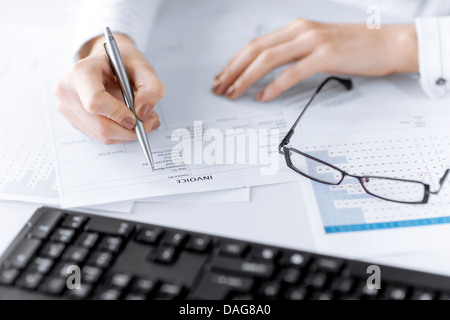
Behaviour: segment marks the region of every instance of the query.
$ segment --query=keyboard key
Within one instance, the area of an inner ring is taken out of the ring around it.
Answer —
[[[137,241],[143,243],[152,245],[156,245],[158,242],[162,234],[162,230],[159,228],[145,228],[141,230],[136,238]]]
[[[320,290],[324,288],[326,284],[327,280],[327,275],[324,273],[317,273],[315,274],[311,274],[306,277],[305,281],[306,285],[313,287],[315,289]]]
[[[48,258],[44,258],[38,257],[34,259],[31,265],[31,269],[36,271],[42,274],[47,274],[50,270],[54,263],[54,260]]]
[[[24,274],[18,279],[16,284],[20,287],[22,287],[26,289],[34,290],[38,287],[41,282],[43,278],[42,274],[35,271],[29,271]]]
[[[45,293],[52,295],[61,295],[67,285],[65,279],[58,277],[51,277],[44,280],[44,281],[40,288],[40,290],[44,292]]]
[[[244,253],[247,249],[249,245],[242,243],[222,243],[219,250],[220,254],[223,255],[235,257],[242,257]]]
[[[363,280],[363,282],[360,287],[355,293],[355,294],[359,295],[357,294],[361,295],[367,299],[375,299],[379,296],[380,292],[381,291],[375,288],[369,288],[365,282]]]
[[[65,218],[62,224],[62,227],[65,228],[76,229],[80,229],[84,224],[87,220],[87,218],[82,216],[69,216]]]
[[[340,294],[347,295],[351,292],[352,289],[354,284],[354,280],[350,278],[336,278],[338,279],[334,280],[332,285],[331,286],[332,290],[339,292]]]
[[[104,269],[105,268],[109,267],[110,263],[111,263],[113,258],[111,253],[105,252],[96,252],[90,257],[89,261],[89,265]]]
[[[156,299],[158,299],[173,300],[179,298],[183,290],[183,287],[178,285],[174,284],[163,283],[160,288],[158,293],[157,294]]]
[[[85,231],[94,232],[115,236],[120,236],[126,238],[128,238],[134,229],[134,225],[129,222],[123,222],[110,219],[106,219],[101,217],[92,217],[88,223],[85,228]]]
[[[89,249],[93,248],[97,242],[99,238],[99,237],[98,233],[88,232],[83,232],[79,237],[76,242],[77,244],[86,248]]]
[[[218,256],[220,257],[215,257],[212,261],[211,266],[213,270],[227,271],[230,272],[248,276],[252,276],[264,278],[268,278],[272,276],[274,269],[274,265],[270,263],[262,261],[249,261],[238,259],[231,258],[227,257],[222,257]]]
[[[100,249],[102,250],[109,251],[113,253],[117,253],[119,251],[122,244],[122,238],[118,237],[110,237],[108,236],[103,239],[100,245]]]
[[[56,229],[51,238],[52,241],[58,242],[62,243],[67,244],[71,242],[75,234],[75,231],[71,229],[67,229],[60,228]]]
[[[110,301],[119,299],[122,293],[120,290],[116,289],[107,289],[99,291],[99,292],[96,297],[99,300],[108,300]]]
[[[292,288],[287,291],[286,295],[286,299],[289,300],[305,300],[306,298],[307,292],[306,288],[302,287],[298,287],[296,288]]]
[[[53,231],[57,225],[61,217],[60,212],[50,211],[44,213],[34,226],[30,233],[31,237],[38,239],[44,240],[48,238],[49,236]]]
[[[230,275],[226,275],[221,273],[208,273],[203,276],[199,284],[192,294],[193,299],[208,300],[221,300],[226,299],[228,295],[232,292],[246,292],[251,290],[254,285],[254,281],[252,278],[240,277]]]
[[[41,245],[41,241],[36,239],[24,239],[14,250],[7,260],[7,265],[19,269],[23,269],[29,262],[33,256],[37,251]]]
[[[356,300],[360,300],[360,296],[354,295],[344,295],[340,297],[339,300],[346,300],[351,301],[349,300],[353,301]]]
[[[126,288],[130,283],[132,279],[132,276],[128,274],[120,273],[116,273],[111,276],[110,283],[113,286],[117,288],[122,289]]]
[[[311,300],[332,300],[333,298],[333,294],[330,292],[317,292],[312,295]]]
[[[147,299],[148,298],[144,295],[135,294],[131,293],[131,294],[126,295],[124,299],[124,300],[135,301],[143,301]]]
[[[288,268],[290,269],[285,269],[281,271],[280,276],[281,280],[286,283],[291,285],[295,284],[299,281],[301,274],[300,270],[296,268]]]
[[[446,292],[444,292],[440,294],[439,299],[440,300],[450,300],[450,293]]]
[[[252,253],[252,257],[255,259],[259,259],[268,261],[273,262],[275,262],[276,258],[279,256],[280,250],[271,248],[255,248]]]
[[[208,251],[211,244],[211,240],[209,237],[201,236],[194,236],[188,243],[187,248],[188,250],[200,253],[204,253]]]
[[[231,300],[238,301],[250,301],[254,300],[254,297],[250,294],[234,294],[231,296]]]
[[[171,247],[161,247],[160,249],[159,247],[155,254],[154,261],[159,263],[168,264],[173,263],[175,260],[176,251],[175,248]]]
[[[54,272],[62,278],[65,279],[66,279],[74,272],[68,272],[69,268],[74,265],[71,263],[65,262],[61,262],[55,267]]]
[[[139,293],[145,295],[149,294],[155,287],[156,286],[156,282],[152,280],[148,279],[140,278],[134,281],[132,285],[132,291],[135,293]]]
[[[90,295],[92,291],[92,287],[90,284],[82,283],[80,289],[76,289],[68,290],[66,296],[66,297],[70,299],[79,300],[87,299],[89,295]]]
[[[285,259],[284,264],[288,266],[299,267],[303,267],[308,263],[310,259],[310,255],[301,253],[293,253],[286,256]]]
[[[335,274],[339,273],[342,268],[343,264],[341,260],[329,258],[320,258],[316,260],[314,264],[319,270]]]
[[[268,282],[270,283],[266,283],[262,284],[258,292],[260,296],[264,299],[275,299],[279,295],[281,288],[281,287],[280,283],[276,282]]]
[[[405,300],[407,296],[407,289],[403,287],[391,286],[386,289],[386,298],[390,300]]]
[[[411,300],[420,300],[424,301],[431,300],[435,300],[436,298],[436,293],[431,291],[417,290],[415,290],[411,297]]]
[[[86,282],[90,284],[93,284],[97,282],[101,276],[103,271],[99,268],[89,266],[85,266],[83,267],[82,268],[82,275],[81,277],[82,281]]]
[[[147,300],[147,297],[140,294],[139,294],[129,293],[131,294],[126,295],[124,299],[124,300],[133,301],[142,301]]]
[[[19,270],[18,269],[8,268],[6,269],[0,269],[0,284],[6,285],[10,285],[14,283],[14,282],[17,278],[19,274]]]
[[[58,259],[61,257],[62,253],[65,249],[66,246],[64,244],[58,243],[49,243],[44,246],[45,247],[41,250],[41,254],[42,256],[54,259]]]
[[[69,261],[73,262],[77,264],[80,264],[84,262],[89,252],[86,248],[85,248],[73,246],[67,249],[62,259],[65,261]]]
[[[165,235],[163,242],[165,245],[177,247],[181,246],[183,243],[187,238],[187,237],[186,233],[182,232],[170,232]]]

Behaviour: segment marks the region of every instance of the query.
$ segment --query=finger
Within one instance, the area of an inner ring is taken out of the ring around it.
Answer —
[[[226,95],[231,99],[235,99],[242,95],[249,87],[269,73],[272,70],[294,60],[297,60],[302,58],[311,52],[314,46],[314,39],[309,39],[312,37],[301,37],[268,49],[262,52],[234,82],[227,90]]]
[[[74,115],[76,119],[72,123],[76,122],[76,126],[80,127],[80,130],[88,134],[95,139],[107,144],[107,141],[113,140],[130,141],[137,139],[135,131],[123,127],[112,120],[105,117],[86,112],[79,97],[73,97],[71,100],[71,105],[70,110]]]
[[[159,128],[161,124],[159,118],[159,117],[156,112],[153,112],[149,119],[143,123],[144,125],[145,130],[147,134]]]
[[[314,56],[310,55],[291,66],[287,68],[259,94],[255,98],[262,102],[267,102],[276,98],[283,92],[298,83],[312,76],[320,71],[320,60]]]
[[[100,63],[94,67],[91,65],[84,65],[82,60],[80,61],[77,72],[75,72],[74,83],[80,99],[86,111],[94,115],[103,116],[108,118],[120,125],[128,129],[134,129],[136,120],[134,115],[123,102],[115,98],[108,92],[107,92],[104,84],[106,71],[103,67],[102,63]]]
[[[106,145],[128,143],[136,140],[137,136],[134,131],[127,130],[131,132],[131,134],[126,136],[122,136],[118,138],[115,136],[122,134],[122,132],[117,131],[117,135],[114,126],[121,127],[109,120],[111,123],[102,123],[102,120],[96,125],[91,125],[86,122],[77,120],[76,116],[72,114],[70,110],[64,114],[69,120],[75,128],[85,133],[96,140],[97,140]],[[155,112],[154,114],[144,125],[145,130],[147,134],[156,129],[160,126],[159,118]],[[109,129],[105,128],[112,123],[114,125]],[[100,130],[96,129],[102,126],[106,127]]]
[[[80,120],[70,108],[66,107],[63,103],[59,102],[58,107],[60,111],[68,120],[75,128],[82,132],[83,132],[89,136],[94,139],[99,140],[97,135],[91,126],[85,122]],[[133,140],[110,139],[105,137],[101,142],[108,145],[125,143],[133,141]]]
[[[136,113],[141,120],[145,122],[151,118],[154,109],[156,105],[165,93],[165,87],[159,79],[152,66],[146,62],[137,62],[128,66],[127,69],[130,80],[136,90],[135,101],[135,107]]]
[[[281,29],[263,36],[252,41],[242,48],[223,70],[220,75],[213,84],[213,90],[215,94],[224,94],[230,86],[236,79],[260,53],[266,49],[294,39],[297,36],[304,30],[306,30],[311,27],[312,22],[302,19],[297,19],[297,20]]]

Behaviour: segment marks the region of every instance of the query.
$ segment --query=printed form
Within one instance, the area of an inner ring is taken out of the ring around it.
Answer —
[[[429,184],[432,192],[439,189],[439,180],[450,166],[450,112],[447,101],[432,101],[422,94],[418,85],[410,79],[409,83],[417,87],[416,96],[410,97],[385,80],[356,80],[354,90],[350,92],[334,87],[328,91],[324,89],[325,95],[311,106],[300,123],[291,142],[292,146],[317,158],[332,164],[352,174],[378,176],[416,180]],[[346,255],[350,254],[360,257],[441,247],[448,247],[448,235],[450,231],[450,181],[446,182],[439,195],[430,195],[429,203],[414,205],[394,203],[376,198],[366,193],[356,179],[347,177],[339,186],[325,185],[300,177],[304,197],[318,249],[327,252]],[[328,170],[317,164],[308,164],[308,168],[315,176],[326,175]],[[285,109],[286,119],[292,119],[298,116],[299,110]]]
[[[211,91],[211,84],[216,74],[243,44],[263,31],[259,25],[248,23],[244,17],[237,17],[232,14],[218,17],[210,14],[204,14],[205,20],[212,19],[195,25],[204,33],[204,23],[227,24],[232,20],[235,30],[242,30],[231,37],[227,29],[219,28],[230,40],[226,51],[223,44],[217,45],[218,37],[211,34],[198,39],[191,35],[196,33],[185,28],[163,28],[166,21],[163,14],[155,29],[161,31],[163,35],[156,33],[149,56],[167,90],[166,96],[156,108],[162,123],[160,128],[149,135],[156,167],[155,173],[147,164],[138,142],[111,146],[102,145],[73,128],[55,109],[51,107],[51,120],[57,160],[61,202],[64,207],[82,206],[126,200],[207,191],[222,190],[294,181],[298,178],[286,166],[283,159],[277,152],[278,144],[287,130],[281,99],[267,104],[258,103],[252,98],[274,75],[268,76],[238,101],[232,102],[223,97],[217,97]],[[190,44],[183,40],[189,38]],[[173,32],[181,33],[174,36]],[[202,50],[197,50],[200,45]]]

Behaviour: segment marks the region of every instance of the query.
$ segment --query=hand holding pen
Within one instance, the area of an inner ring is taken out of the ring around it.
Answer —
[[[138,138],[135,130],[136,124],[135,116],[124,103],[120,86],[115,80],[109,63],[105,56],[105,51],[104,47],[105,37],[101,36],[86,44],[79,53],[80,60],[74,65],[66,76],[55,86],[55,92],[58,98],[58,107],[63,115],[71,122],[73,126],[95,139],[105,144],[116,144],[134,141]],[[135,92],[135,110],[137,115],[142,121],[145,132],[149,133],[160,126],[158,115],[153,111],[155,106],[164,95],[165,89],[155,72],[144,56],[127,36],[119,34],[114,34],[121,53],[132,88]]]

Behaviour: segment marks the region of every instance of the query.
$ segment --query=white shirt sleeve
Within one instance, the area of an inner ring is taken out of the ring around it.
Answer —
[[[144,51],[146,50],[154,22],[159,8],[160,0],[80,0],[79,4],[74,13],[73,21],[74,23],[74,38],[73,49],[76,57],[78,52],[85,43],[94,38],[103,34],[105,26],[109,26],[112,32],[125,34],[131,38],[135,43],[139,50]]]
[[[418,40],[419,62],[420,83],[424,91],[432,98],[436,99],[441,98],[450,92],[450,15],[443,17],[438,17],[416,18],[416,25]]]

